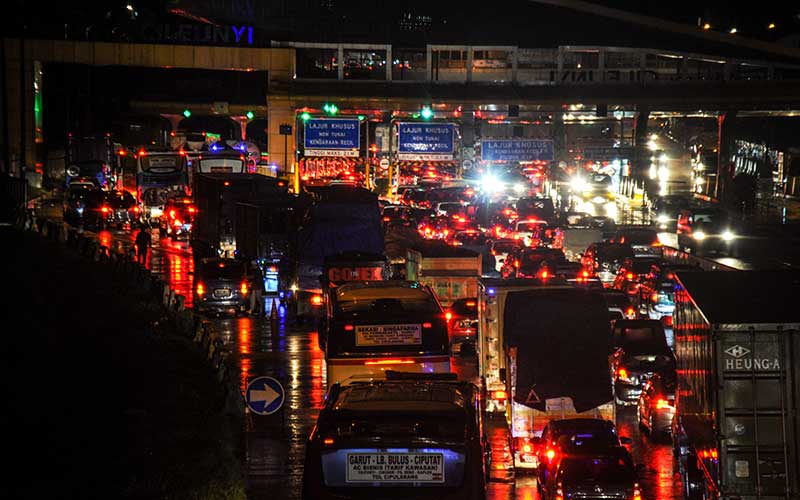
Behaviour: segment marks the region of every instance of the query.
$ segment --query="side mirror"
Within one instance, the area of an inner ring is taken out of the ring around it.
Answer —
[[[633,444],[633,440],[629,437],[625,436],[621,436],[619,439],[621,444],[624,445],[628,446]]]

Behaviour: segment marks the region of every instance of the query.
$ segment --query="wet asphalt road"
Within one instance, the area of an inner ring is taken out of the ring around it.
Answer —
[[[246,424],[246,468],[248,479],[248,497],[254,499],[300,499],[306,440],[312,429],[324,400],[326,385],[326,373],[324,357],[317,344],[317,334],[311,325],[299,328],[291,319],[281,318],[278,330],[273,332],[266,318],[242,317],[212,318],[218,326],[223,342],[239,372],[242,391],[250,379],[264,375],[275,377],[282,382],[286,391],[286,402],[282,411],[272,416],[247,415]],[[674,468],[671,446],[668,442],[653,443],[641,433],[635,421],[635,407],[619,408],[617,418],[618,434],[633,438],[631,450],[635,462],[646,465],[641,480],[644,498],[663,500],[680,498],[680,484]],[[167,282],[177,292],[187,296],[187,305],[191,306],[194,264],[188,242],[162,238],[153,231],[153,247],[148,255],[147,267]],[[488,499],[537,499],[536,481],[531,476],[519,475],[514,484],[490,483],[488,490]],[[136,231],[112,229],[96,233],[100,242],[112,248],[130,252]],[[475,361],[455,358],[453,369],[468,379],[476,370]],[[620,206],[620,213],[633,213],[628,207]],[[748,262],[742,260],[742,267],[749,267]]]

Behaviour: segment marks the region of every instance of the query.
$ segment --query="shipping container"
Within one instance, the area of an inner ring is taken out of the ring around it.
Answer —
[[[676,307],[673,318],[676,346],[678,382],[676,394],[676,414],[673,424],[673,443],[679,463],[685,498],[764,499],[798,499],[798,402],[800,387],[800,335],[800,310],[794,302],[800,295],[800,273],[783,271],[758,271],[738,272],[710,271],[706,272],[678,272],[675,290]]]

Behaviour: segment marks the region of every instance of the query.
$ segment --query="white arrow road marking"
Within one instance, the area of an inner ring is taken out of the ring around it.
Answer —
[[[264,390],[260,390],[250,389],[250,398],[251,402],[265,402],[265,408],[271,404],[280,397],[280,393],[279,393],[272,389],[269,385],[265,385]]]

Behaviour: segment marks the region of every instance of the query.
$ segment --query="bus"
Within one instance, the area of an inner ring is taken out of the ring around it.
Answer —
[[[446,316],[435,294],[430,287],[413,281],[388,280],[384,281],[354,281],[343,284],[331,290],[320,328],[320,345],[325,353],[328,385],[344,381],[353,376],[366,375],[383,376],[386,370],[428,373],[450,373],[450,351]]]
[[[160,222],[166,200],[172,196],[188,194],[188,184],[186,155],[184,151],[158,150],[150,150],[140,149],[137,154],[137,197],[142,206],[142,217],[151,224]]]

